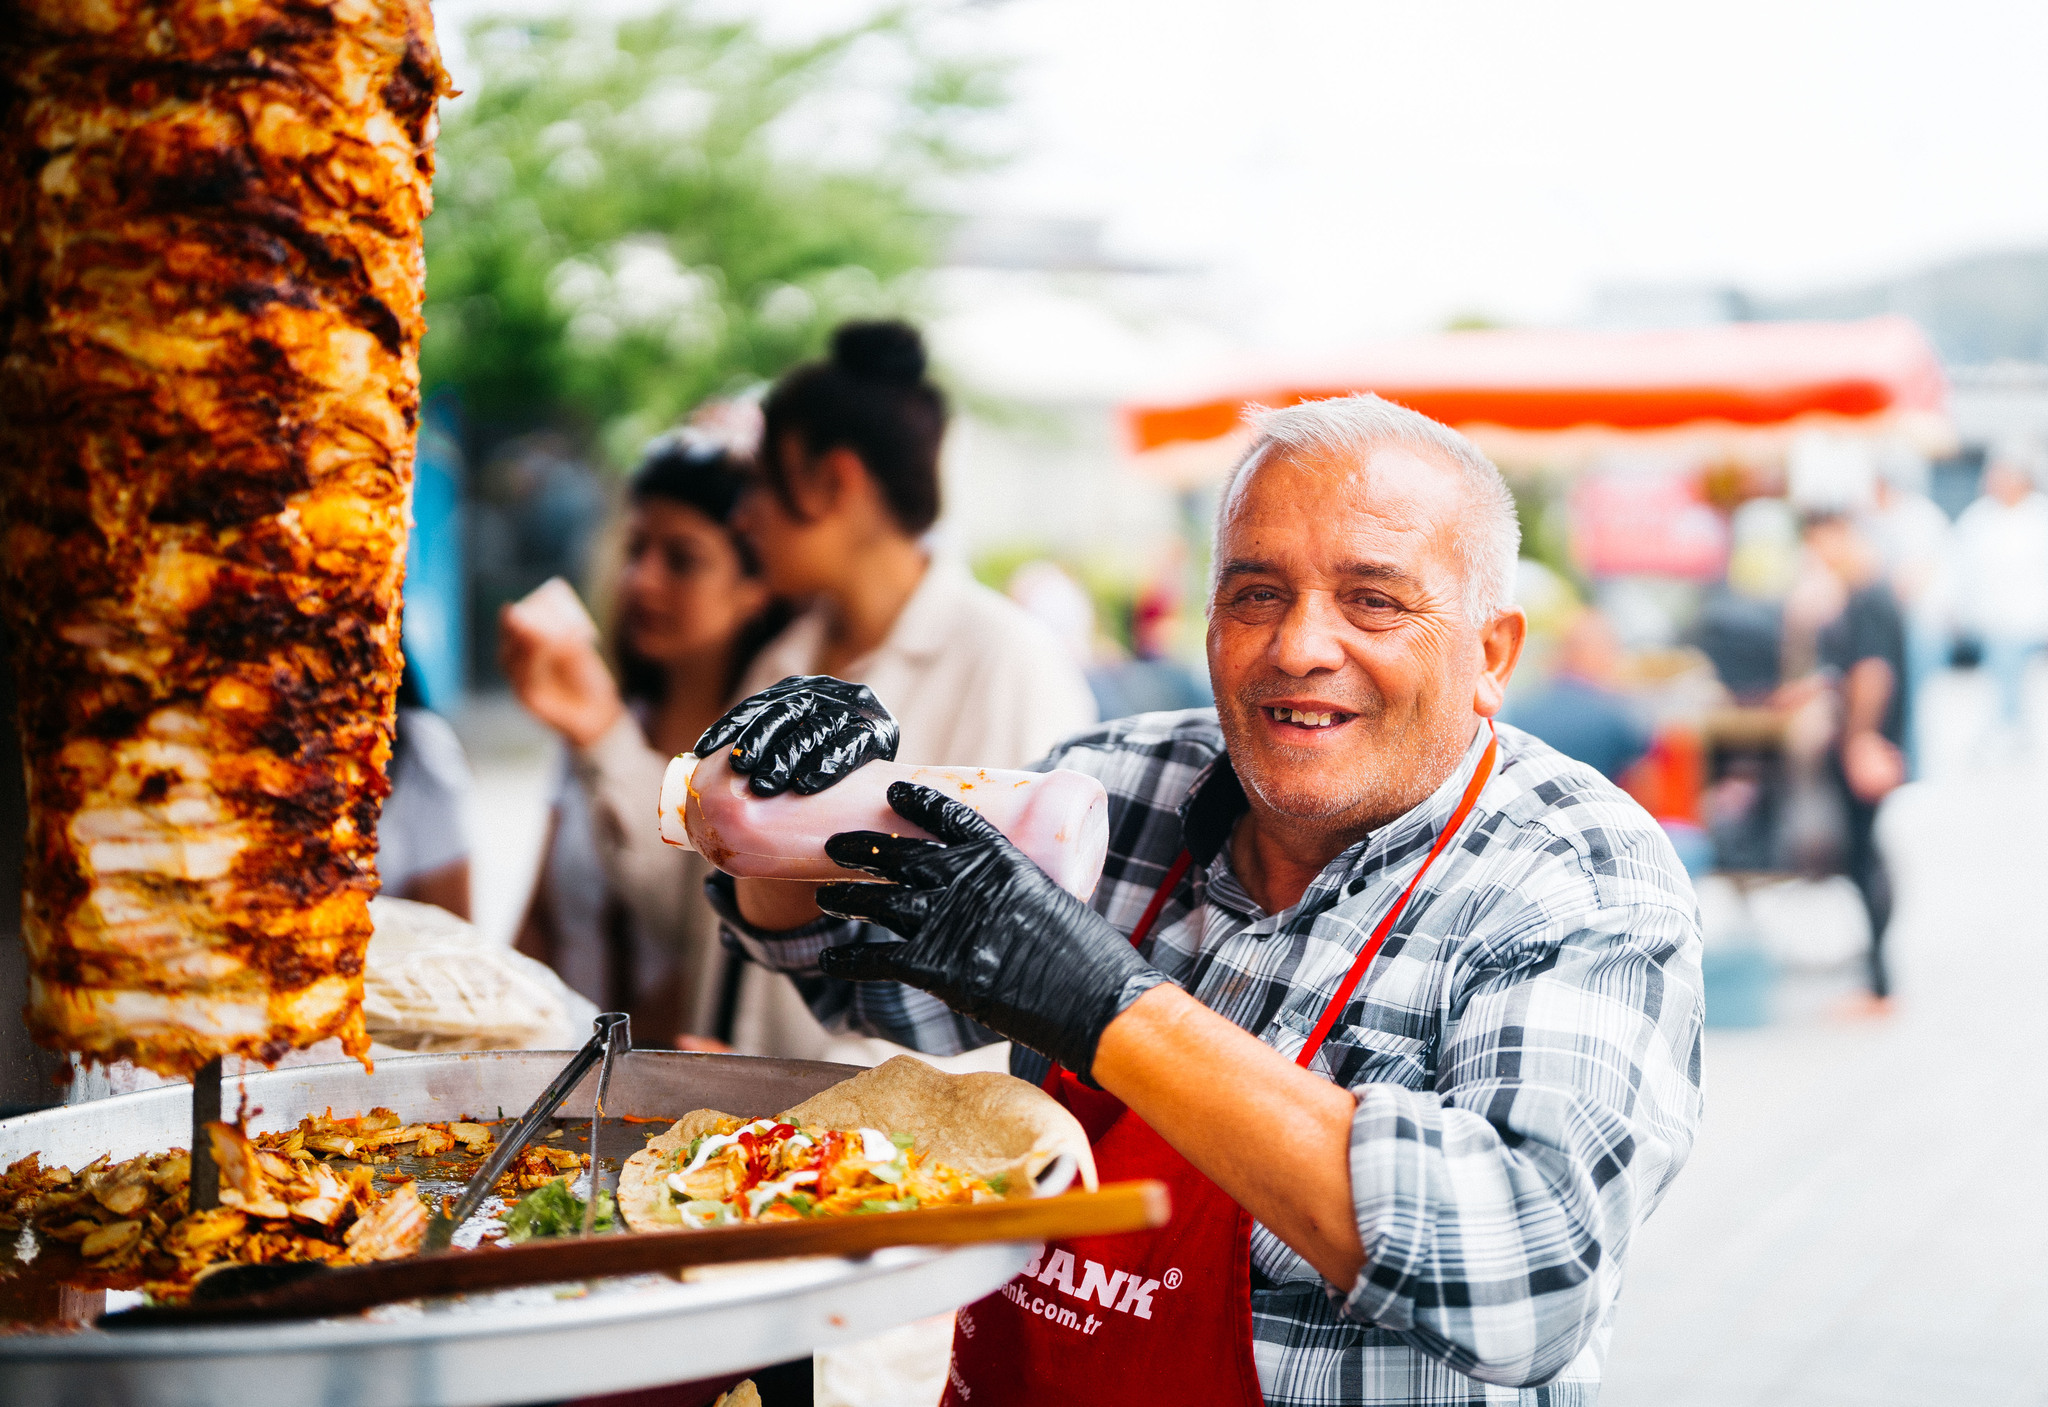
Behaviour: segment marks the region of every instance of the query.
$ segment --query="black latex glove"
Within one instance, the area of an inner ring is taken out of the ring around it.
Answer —
[[[806,796],[823,790],[871,760],[894,760],[901,730],[892,716],[867,687],[825,675],[791,676],[741,701],[717,720],[698,741],[693,751],[701,758],[729,748],[732,770],[749,776],[749,789],[755,796],[770,797],[791,789]]]
[[[820,886],[816,902],[829,913],[883,925],[909,941],[836,946],[821,953],[821,968],[827,976],[858,981],[894,980],[935,994],[953,1009],[1087,1077],[1101,1033],[1129,1002],[1165,978],[1139,957],[1126,936],[1060,886],[973,809],[930,788],[899,781],[888,788],[888,802],[897,813],[938,839],[897,838],[877,832],[847,832],[830,837],[824,849],[836,863],[893,881],[891,885],[840,883]]]

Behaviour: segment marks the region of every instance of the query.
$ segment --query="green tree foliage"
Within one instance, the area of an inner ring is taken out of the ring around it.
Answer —
[[[927,263],[942,228],[931,207],[938,184],[990,160],[971,139],[1004,97],[998,68],[938,53],[914,12],[892,11],[861,25],[797,43],[771,39],[758,24],[706,16],[688,0],[678,0],[648,17],[626,21],[486,19],[467,34],[480,82],[443,112],[435,211],[426,227],[429,329],[421,356],[426,388],[453,387],[485,439],[546,424],[597,437],[614,462],[628,462],[643,440],[701,400],[771,377],[818,346],[840,318],[902,307],[909,275]]]

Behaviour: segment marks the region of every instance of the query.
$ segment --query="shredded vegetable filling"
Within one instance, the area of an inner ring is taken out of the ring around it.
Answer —
[[[889,1211],[997,1200],[1000,1193],[988,1182],[933,1161],[915,1149],[913,1136],[867,1128],[845,1131],[796,1126],[769,1119],[727,1119],[693,1141],[689,1149],[676,1155],[666,1179],[670,1209],[684,1226],[700,1228],[750,1221],[762,1222]]]

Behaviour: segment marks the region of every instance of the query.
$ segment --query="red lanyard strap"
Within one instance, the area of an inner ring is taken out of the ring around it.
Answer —
[[[1379,924],[1337,988],[1296,1060],[1305,1069],[1312,1061],[1405,909],[1412,895],[1469,816],[1492,771],[1497,755],[1498,740],[1495,732],[1452,817],[1439,834],[1423,864]],[[1129,938],[1134,947],[1140,947],[1191,864],[1191,854],[1183,848],[1154,894]]]
[[[1414,877],[1379,924],[1337,988],[1296,1060],[1303,1069],[1309,1066],[1370,965],[1407,906],[1412,895],[1472,811],[1480,793],[1489,778],[1497,754],[1497,732],[1489,739],[1489,744],[1456,809]]]
[[[1138,923],[1130,935],[1130,942],[1134,948],[1138,948],[1149,934],[1159,915],[1191,865],[1192,859],[1190,852],[1184,848],[1169,868],[1167,874],[1151,898]]]

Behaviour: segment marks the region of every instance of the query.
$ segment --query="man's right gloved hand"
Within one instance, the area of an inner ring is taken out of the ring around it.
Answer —
[[[693,749],[700,758],[727,749],[732,770],[749,776],[749,789],[755,796],[770,797],[792,789],[805,796],[824,790],[871,760],[894,760],[900,734],[897,723],[868,687],[824,675],[791,676],[735,705],[707,730]]]
[[[1059,885],[985,818],[963,803],[930,788],[898,780],[886,790],[891,810],[937,839],[917,839],[870,831],[841,832],[826,841],[826,854],[841,865],[891,882],[824,884],[816,896],[823,911],[884,926],[909,941],[853,943],[825,949],[819,962],[825,976],[854,981],[898,981],[931,993],[961,1013],[1089,1078],[1101,1032],[1146,990],[1168,980],[1136,953],[1125,935]]]

